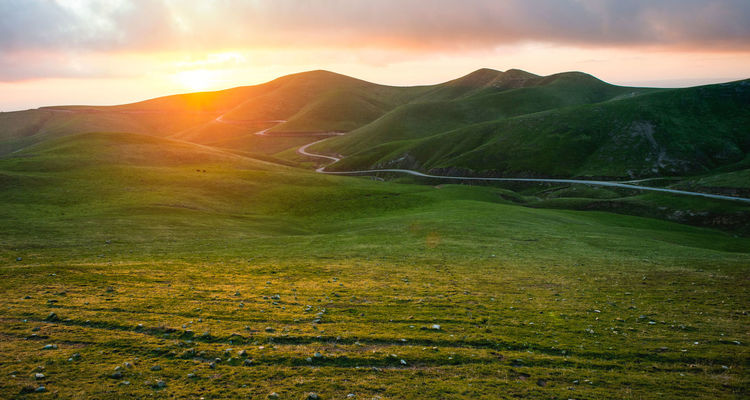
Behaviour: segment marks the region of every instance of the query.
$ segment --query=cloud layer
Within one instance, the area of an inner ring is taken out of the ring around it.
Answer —
[[[280,49],[320,48],[329,49],[375,49],[420,52],[446,52],[486,50],[515,43],[536,42],[587,47],[655,47],[684,51],[750,51],[750,0],[382,0],[0,0],[0,81],[49,76],[77,76],[88,72],[74,62],[76,56],[89,54],[209,51],[215,49],[275,48]]]

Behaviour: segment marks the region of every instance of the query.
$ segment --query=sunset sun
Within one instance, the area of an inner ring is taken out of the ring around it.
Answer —
[[[216,83],[216,72],[203,69],[197,69],[195,70],[187,70],[178,72],[175,77],[179,84],[186,89],[201,91],[211,88]]]

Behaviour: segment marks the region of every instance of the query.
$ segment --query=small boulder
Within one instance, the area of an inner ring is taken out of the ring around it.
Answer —
[[[44,379],[45,377],[46,376],[42,373],[35,373],[34,376],[35,379]]]
[[[279,395],[275,392],[273,392],[268,395],[268,399],[279,399]]]
[[[58,346],[55,344],[47,344],[41,349],[44,350],[54,350],[58,349]]]
[[[319,400],[320,398],[320,397],[317,393],[313,392],[310,392],[307,396],[307,400]]]

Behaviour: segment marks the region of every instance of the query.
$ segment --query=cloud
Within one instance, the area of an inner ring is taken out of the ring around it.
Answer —
[[[5,0],[0,0],[0,50],[6,65],[23,59],[18,55],[48,52],[71,55],[89,53],[207,51],[211,50],[263,48],[298,49],[372,49],[421,52],[446,52],[486,50],[515,43],[536,42],[588,47],[661,47],[670,49],[697,50],[750,51],[750,1],[743,0],[370,0]],[[55,68],[26,64],[30,71],[25,75],[17,65],[13,74],[0,72],[0,79],[51,74]]]

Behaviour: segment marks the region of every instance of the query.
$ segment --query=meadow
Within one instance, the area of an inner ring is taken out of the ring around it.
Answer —
[[[120,133],[89,133],[44,141],[0,159],[0,393],[3,398],[348,398],[371,399],[436,398],[742,398],[748,396],[748,278],[750,239],[738,233],[608,212],[526,207],[522,195],[500,187],[382,182],[368,178],[327,176],[201,145],[143,135]],[[664,195],[649,195],[641,201],[680,202]],[[702,200],[705,207],[736,207],[719,201]]]

